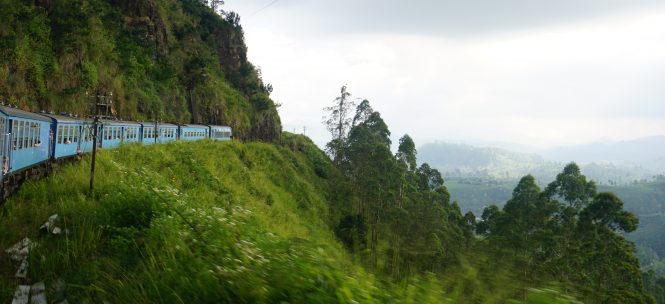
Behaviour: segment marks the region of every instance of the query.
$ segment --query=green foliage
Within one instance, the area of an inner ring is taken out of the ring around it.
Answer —
[[[199,1],[151,0],[137,1],[70,0],[29,2],[14,0],[2,0],[0,6],[0,100],[16,104],[22,108],[35,111],[42,110],[86,115],[90,100],[87,93],[100,92],[114,92],[114,111],[120,118],[137,120],[154,119],[183,123],[227,124],[233,127],[236,137],[272,141],[277,140],[281,131],[281,123],[274,103],[269,96],[272,87],[264,84],[257,69],[247,61],[243,33],[236,16],[219,15]]]
[[[27,235],[41,244],[30,255],[30,278],[46,281],[48,299],[57,302],[65,298],[70,302],[157,303],[283,303],[501,303],[515,297],[515,280],[508,274],[506,266],[478,255],[471,264],[464,258],[454,267],[447,267],[447,277],[425,272],[413,274],[396,284],[366,272],[354,260],[335,239],[327,221],[328,197],[338,189],[332,185],[336,171],[323,152],[304,136],[284,133],[281,146],[206,141],[148,146],[132,145],[98,153],[95,196],[91,199],[86,197],[89,169],[89,158],[57,168],[48,179],[25,183],[21,190],[4,205],[5,211],[0,217],[0,248],[6,248]],[[446,221],[463,221],[458,207],[443,205],[444,193],[435,191],[427,194],[435,204],[412,205],[409,210],[415,216],[429,219],[410,223],[420,225],[414,232],[431,230],[414,240],[405,239],[405,249],[422,249],[438,238],[441,247],[452,243],[448,235],[427,224],[447,214]],[[0,262],[0,301],[7,302],[11,299],[16,283],[13,277],[16,265],[4,257]],[[62,219],[57,225],[70,232],[59,236],[38,236],[37,227],[54,212]],[[410,257],[413,267],[439,268],[437,255],[420,253]],[[65,282],[66,291],[57,294],[52,287],[61,279]],[[544,296],[551,301],[562,297],[557,292]],[[324,178],[317,172],[316,165],[326,173]],[[401,254],[413,254],[404,249]]]
[[[586,181],[576,164],[572,163],[566,166],[561,174],[541,192],[532,176],[525,176],[516,187],[511,198],[500,211],[496,205],[486,208],[477,227],[478,232],[487,235],[487,242],[499,251],[505,247],[515,254],[502,257],[511,261],[522,271],[524,282],[542,277],[553,278],[578,291],[586,303],[651,303],[652,299],[647,294],[634,252],[634,246],[623,238],[617,231],[630,232],[637,228],[638,220],[634,214],[623,210],[623,203],[616,195],[606,192],[596,193],[595,183]],[[559,202],[555,198],[563,198],[566,202]]]

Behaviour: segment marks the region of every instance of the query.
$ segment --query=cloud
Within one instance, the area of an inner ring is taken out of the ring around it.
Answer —
[[[489,14],[497,14],[487,20],[511,19],[508,23],[491,27],[473,26],[461,21],[445,21],[474,33],[443,35],[431,30],[417,30],[410,15],[418,11],[425,15],[457,5],[452,2],[387,2],[382,9],[400,11],[408,16],[385,20],[369,14],[364,22],[387,23],[376,27],[356,25],[352,35],[347,35],[347,25],[316,34],[325,20],[338,13],[341,23],[355,23],[353,16],[369,11],[370,2],[338,2],[347,10],[334,11],[324,3],[282,0],[244,24],[252,62],[262,67],[264,78],[275,86],[273,97],[284,105],[279,111],[288,132],[306,126],[308,134],[321,146],[329,139],[321,123],[322,108],[333,100],[342,84],[347,84],[354,97],[368,98],[390,126],[395,142],[403,133],[409,133],[420,144],[438,139],[510,141],[544,146],[589,141],[601,138],[625,139],[664,133],[665,126],[665,88],[661,85],[665,72],[665,8],[652,8],[652,1],[633,1],[630,7],[623,1],[586,1],[575,10],[577,1],[561,1],[559,6],[531,1],[491,1],[507,5],[496,11],[473,0],[455,10],[460,14],[472,18]],[[304,20],[316,20],[304,31],[292,31],[292,26]],[[415,27],[409,31],[392,29],[403,25]]]
[[[425,0],[398,1],[394,0],[346,0],[328,1],[282,0],[269,7],[270,13],[261,11],[259,17],[253,15],[269,1],[227,1],[227,7],[238,10],[253,22],[257,19],[264,19],[271,23],[280,22],[280,27],[288,27],[292,31],[310,31],[331,35],[396,33],[405,34],[428,34],[464,36],[547,26],[593,18],[623,10],[634,10],[662,6],[662,1],[656,0],[558,0],[554,1],[536,0]]]

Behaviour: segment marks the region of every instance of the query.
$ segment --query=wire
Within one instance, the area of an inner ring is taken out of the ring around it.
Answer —
[[[250,18],[255,15],[259,13],[264,10],[273,5],[279,1],[281,0],[273,0],[273,1],[269,3],[261,8],[257,10],[248,16],[247,18]]]

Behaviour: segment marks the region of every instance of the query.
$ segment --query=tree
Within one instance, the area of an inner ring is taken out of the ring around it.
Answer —
[[[433,190],[443,185],[444,181],[439,171],[430,167],[428,163],[423,163],[416,171],[419,178],[419,182],[418,185],[421,190]]]
[[[581,174],[581,171],[577,164],[571,163],[564,167],[563,172],[559,173],[554,181],[547,186],[544,192],[544,195],[551,198],[557,196],[563,198],[572,207],[578,210],[580,210],[586,206],[594,197],[596,193],[596,187],[594,181],[587,181],[585,176]]]
[[[415,144],[409,135],[405,134],[399,141],[399,145],[397,154],[397,158],[405,164],[408,171],[415,171],[417,166],[416,160],[417,158],[417,152],[415,146]]]
[[[374,111],[366,98],[357,106],[356,111],[356,113],[352,121],[352,126],[355,126],[368,120],[370,115],[375,112]]]
[[[331,133],[332,139],[327,145],[327,151],[332,157],[335,164],[339,167],[342,161],[344,148],[346,144],[347,132],[351,124],[350,111],[355,106],[353,102],[350,98],[351,94],[347,90],[347,86],[342,86],[340,90],[340,96],[335,98],[332,105],[324,108],[327,114],[324,118],[324,123],[329,132]]]
[[[612,231],[620,230],[626,232],[633,232],[637,227],[639,221],[635,215],[629,212],[623,210],[623,202],[615,194],[608,192],[602,192],[595,197],[592,203],[583,210],[580,215],[580,221],[583,227],[584,226],[594,225],[593,226],[606,228]]]

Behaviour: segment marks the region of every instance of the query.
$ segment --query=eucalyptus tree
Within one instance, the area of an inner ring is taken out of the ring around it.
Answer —
[[[331,155],[335,165],[339,167],[342,162],[344,154],[344,150],[349,129],[351,126],[352,119],[350,115],[355,105],[353,101],[350,99],[351,93],[348,92],[346,86],[342,86],[340,90],[340,95],[334,99],[332,105],[324,108],[326,114],[323,119],[326,127],[331,134],[332,139],[326,146],[327,152]]]

